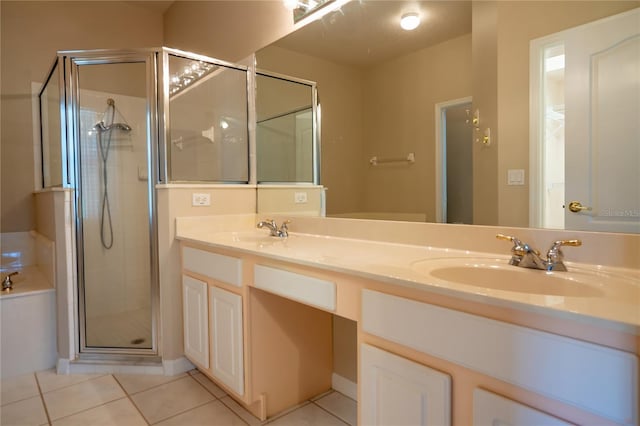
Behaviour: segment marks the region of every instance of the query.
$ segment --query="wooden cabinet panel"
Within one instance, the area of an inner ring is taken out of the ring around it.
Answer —
[[[184,336],[184,349],[186,357],[195,363],[205,368],[209,368],[209,347],[208,324],[207,295],[207,285],[205,282],[183,275],[182,279],[183,283],[183,314]]]
[[[243,334],[242,307],[242,297],[238,295],[216,287],[209,287],[211,320],[210,326],[211,330],[211,371],[213,375],[240,395],[244,395]]]
[[[363,343],[360,347],[360,363],[361,414],[360,425],[410,425],[414,426],[439,425],[449,425],[451,421],[451,377],[430,368]]]

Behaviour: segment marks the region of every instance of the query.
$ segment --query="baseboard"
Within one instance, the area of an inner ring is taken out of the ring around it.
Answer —
[[[332,388],[337,391],[347,396],[352,399],[357,401],[357,383],[335,373],[332,373]]]
[[[140,374],[144,374],[174,376],[191,370],[195,368],[184,356],[175,360],[163,360],[162,364],[152,365],[142,365],[134,363],[130,364],[126,362],[113,362],[96,360],[88,361],[70,361],[69,359],[59,358],[57,362],[57,374]]]
[[[164,375],[168,376],[172,376],[180,374],[191,370],[196,368],[187,358],[183,357],[173,360],[163,360],[162,362],[164,370]]]
[[[65,375],[70,374],[70,360],[65,358],[58,358],[56,369],[57,374],[61,375]]]

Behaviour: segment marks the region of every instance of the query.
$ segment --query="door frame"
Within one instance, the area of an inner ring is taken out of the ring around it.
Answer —
[[[459,98],[438,103],[435,106],[435,223],[446,223],[447,217],[446,189],[447,185],[446,150],[446,128],[443,123],[445,117],[446,109],[457,106],[472,103],[472,96]]]
[[[544,166],[543,162],[544,134],[541,130],[541,126],[544,121],[543,114],[541,107],[543,96],[542,82],[544,73],[544,49],[563,44],[569,29],[530,41],[529,97],[530,101],[529,112],[529,228],[543,228],[543,198],[542,194],[543,186],[542,178]]]
[[[157,176],[158,155],[158,118],[156,100],[158,96],[157,51],[152,49],[63,51],[58,52],[64,64],[64,84],[61,89],[64,106],[63,126],[67,129],[65,142],[67,147],[68,177],[69,186],[74,189],[72,206],[75,238],[74,239],[75,271],[74,290],[74,344],[76,353],[71,355],[77,359],[98,360],[157,360],[160,353],[159,347],[160,341],[159,331],[160,319],[158,242],[156,184],[160,183],[152,176]],[[151,348],[86,346],[86,315],[85,296],[86,288],[84,262],[85,258],[83,229],[84,219],[82,208],[83,183],[81,176],[80,125],[80,93],[79,70],[81,66],[124,63],[140,63],[145,65],[146,83],[146,121],[144,125],[147,134],[146,147],[148,180],[146,189],[148,204],[147,214],[149,234],[150,276],[151,334]]]

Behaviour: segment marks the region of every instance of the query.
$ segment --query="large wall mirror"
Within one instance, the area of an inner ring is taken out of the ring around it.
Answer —
[[[316,88],[314,82],[297,79],[288,76],[258,71],[256,75],[256,136],[257,180],[258,184],[273,183],[317,183],[315,169],[317,165],[316,147],[317,143],[317,115]]]
[[[637,9],[640,2],[608,1],[503,2],[354,0],[257,52],[256,57],[258,68],[316,82],[322,105],[321,184],[326,187],[326,216],[514,226],[536,226],[621,232],[640,232],[640,144],[637,125],[627,125],[635,120],[617,120],[616,138],[626,141],[610,149],[604,140],[591,139],[578,147],[578,152],[586,152],[586,187],[594,180],[594,170],[614,177],[598,189],[575,195],[585,208],[574,214],[592,217],[614,216],[624,227],[580,225],[552,221],[548,224],[534,221],[541,197],[533,197],[531,191],[549,191],[539,177],[533,186],[529,176],[542,174],[531,163],[533,157],[553,157],[572,170],[575,166],[558,152],[558,146],[531,154],[531,92],[549,90],[555,85],[567,96],[577,87],[570,71],[573,54],[541,45],[542,69],[552,71],[550,66],[567,67],[567,72],[543,74],[547,86],[532,86],[532,41]],[[635,34],[598,48],[603,52],[587,52],[589,71],[615,69],[611,57],[624,57],[629,68],[638,71],[638,23]],[[577,125],[571,101],[551,96],[547,98],[548,116],[542,110],[538,133],[564,132]],[[637,114],[640,97],[638,77],[632,74],[626,90],[627,114]],[[609,164],[593,164],[594,152],[618,152],[623,149],[622,157],[634,159],[623,172],[615,167],[616,159],[600,157]],[[624,184],[624,206],[597,204],[603,193],[611,193]],[[414,13],[421,19],[418,27],[410,32],[399,27],[401,16]],[[550,198],[561,204],[554,209],[565,215],[573,194]],[[453,134],[461,135],[458,144],[449,146]],[[551,181],[554,190],[569,191]],[[458,179],[464,187],[449,186]],[[561,127],[556,121],[566,118]],[[609,105],[616,100],[608,96]]]

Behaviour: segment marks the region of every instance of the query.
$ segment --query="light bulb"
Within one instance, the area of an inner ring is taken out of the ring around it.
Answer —
[[[298,5],[298,1],[296,0],[283,0],[284,5],[287,9],[292,10],[296,9]]]
[[[408,31],[413,30],[418,27],[420,23],[420,19],[417,13],[409,13],[402,15],[400,22],[401,28]]]

